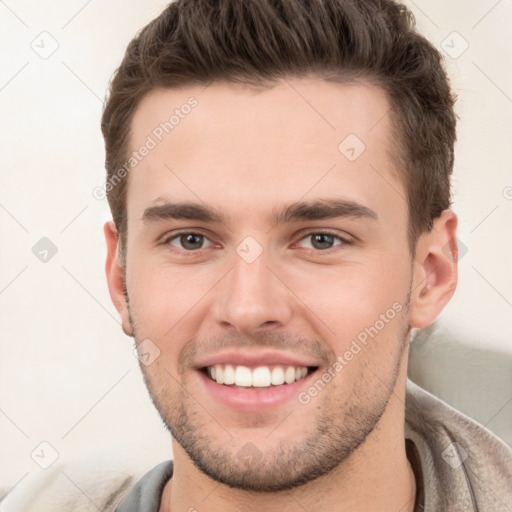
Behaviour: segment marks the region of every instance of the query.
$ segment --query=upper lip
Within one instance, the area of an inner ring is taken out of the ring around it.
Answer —
[[[295,355],[282,352],[274,352],[266,351],[254,353],[246,351],[230,351],[214,354],[202,360],[194,366],[198,369],[219,364],[230,364],[236,366],[264,366],[275,365],[301,367],[315,367],[320,365],[317,362],[299,357]]]

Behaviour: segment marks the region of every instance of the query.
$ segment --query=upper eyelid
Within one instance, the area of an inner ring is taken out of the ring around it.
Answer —
[[[201,236],[206,239],[212,244],[216,244],[215,243],[209,236],[205,234],[200,231],[192,231],[188,230],[190,231],[183,231],[176,233],[165,235],[161,239],[163,244],[170,244],[170,242],[182,236],[190,234],[197,235]],[[191,252],[193,251],[188,251]]]
[[[332,236],[346,243],[354,243],[358,240],[356,237],[345,232],[341,233],[335,231],[331,229],[326,228],[324,229],[306,229],[305,231],[301,231],[293,237],[300,241],[307,237],[316,234],[325,234],[329,236]]]
[[[319,229],[321,230],[309,230],[304,233],[305,234],[300,234],[301,238],[315,234],[324,234],[342,239],[347,238],[353,238],[347,233],[345,233],[341,234],[328,229],[323,229],[325,230]]]
[[[337,245],[343,245],[354,244],[355,242],[352,237],[340,235],[338,234],[332,233],[328,231],[312,231],[314,232],[309,232],[304,235],[300,236],[300,238],[293,244],[297,244],[301,242],[305,239],[313,235],[318,234],[323,234],[337,238],[341,243]],[[306,248],[306,250],[312,251],[327,252],[331,249],[335,249],[336,245],[332,247],[324,250]]]
[[[202,236],[211,240],[210,236],[203,231],[199,227],[194,229],[186,229],[175,231],[171,233],[168,232],[162,235],[159,239],[163,242],[171,240],[183,235],[192,234],[198,235]]]

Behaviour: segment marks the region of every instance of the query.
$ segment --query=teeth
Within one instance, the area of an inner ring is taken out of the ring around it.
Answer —
[[[274,366],[271,368],[267,366],[261,366],[252,370],[245,366],[234,366],[230,364],[223,365],[217,364],[218,365],[208,367],[207,370],[208,375],[219,384],[240,386],[241,387],[254,387],[261,388],[284,384],[290,384],[305,377],[309,371],[306,367],[280,366]]]
[[[288,384],[293,383],[295,380],[295,368],[293,367],[288,367],[286,370],[284,375],[285,381]]]
[[[271,375],[270,371],[268,367],[257,367],[252,373],[252,387],[269,387],[271,384]]]
[[[240,386],[248,386],[246,387],[252,386],[252,375],[250,369],[246,367],[242,366],[237,366],[235,370],[235,385]]]
[[[277,366],[273,368],[271,376],[271,383],[274,385],[280,385],[284,383],[284,372],[282,367],[281,366]]]
[[[223,374],[224,382],[224,384],[229,385],[231,385],[235,383],[235,370],[233,366],[229,364],[225,366]]]

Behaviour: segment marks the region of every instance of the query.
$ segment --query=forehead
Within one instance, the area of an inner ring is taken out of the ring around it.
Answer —
[[[314,78],[289,79],[279,81],[273,88],[254,89],[246,86],[215,82],[210,85],[154,90],[143,99],[132,120],[131,151],[145,154],[130,173],[127,200],[129,218],[140,215],[148,205],[160,198],[176,201],[188,200],[205,202],[234,216],[241,211],[272,210],[278,203],[329,196],[347,197],[383,210],[392,206],[406,210],[405,201],[396,201],[405,195],[402,184],[397,178],[390,155],[393,149],[389,101],[379,87],[364,83],[341,84]]]

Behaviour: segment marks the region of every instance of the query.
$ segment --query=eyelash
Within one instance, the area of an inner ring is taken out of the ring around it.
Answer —
[[[304,250],[311,254],[311,253],[320,254],[328,254],[332,251],[341,246],[353,245],[353,241],[327,230],[321,230],[319,231],[309,231],[299,238],[299,242],[304,240],[314,235],[326,235],[338,240],[340,243],[333,246],[327,249],[323,249],[305,248]],[[170,246],[172,241],[184,235],[196,235],[201,236],[211,242],[207,236],[201,232],[191,231],[182,231],[184,232],[179,232],[167,237],[163,240],[162,245],[166,246]],[[205,248],[202,248],[193,250],[181,249],[177,249],[189,254],[193,255],[198,253]]]
[[[333,251],[338,250],[344,246],[352,245],[353,242],[347,238],[341,236],[328,230],[310,231],[305,234],[299,238],[299,241],[302,241],[314,235],[326,235],[332,237],[340,242],[340,243],[333,246],[327,249],[304,248],[304,250],[311,254],[329,254]]]

